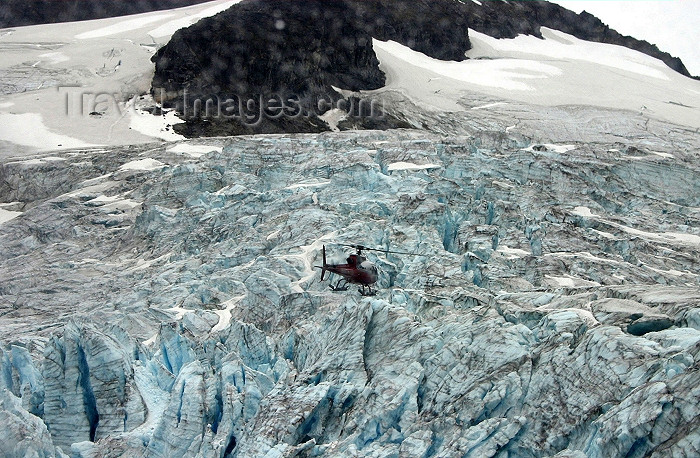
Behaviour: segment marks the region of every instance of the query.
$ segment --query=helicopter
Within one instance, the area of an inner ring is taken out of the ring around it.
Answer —
[[[346,264],[328,264],[326,260],[326,248],[324,244],[322,248],[323,266],[315,266],[313,267],[321,269],[321,281],[323,281],[327,272],[334,273],[342,277],[333,285],[331,283],[330,288],[334,291],[344,291],[348,289],[349,284],[360,284],[359,292],[364,296],[372,296],[377,293],[371,286],[377,282],[379,276],[377,267],[362,255],[362,251],[376,251],[385,253],[413,255],[423,256],[414,253],[402,252],[370,248],[360,245],[355,245],[339,244],[342,246],[350,247],[355,249],[357,253],[348,255]]]

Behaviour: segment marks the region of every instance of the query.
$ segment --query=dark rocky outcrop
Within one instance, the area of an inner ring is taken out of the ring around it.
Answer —
[[[469,47],[467,18],[459,4],[449,0],[405,0],[364,2],[341,0],[247,0],[212,18],[207,18],[192,26],[176,33],[169,44],[155,55],[156,71],[152,87],[178,93],[188,88],[191,93],[207,93],[244,95],[290,91],[295,94],[324,93],[336,86],[351,90],[376,89],[385,83],[372,47],[372,38],[398,41],[430,56],[441,59],[462,60]]]
[[[168,45],[160,49],[153,59],[156,65],[153,88],[163,88],[169,94],[182,95],[186,89],[193,96],[216,94],[219,98],[237,96],[253,97],[259,94],[270,95],[280,93],[286,95],[321,94],[333,85],[353,90],[380,88],[384,83],[384,75],[378,68],[378,62],[372,48],[372,36],[347,18],[349,11],[343,2],[315,0],[303,1],[249,1],[177,32]]]
[[[177,32],[169,43],[154,56],[156,71],[153,81],[154,95],[167,106],[177,108],[190,125],[186,128],[179,126],[175,129],[187,135],[212,132],[223,134],[288,131],[310,132],[329,127],[316,116],[335,106],[350,105],[332,88],[337,87],[354,91],[376,89],[384,86],[385,78],[372,47],[372,38],[397,41],[439,59],[463,60],[469,47],[467,19],[459,3],[451,1],[408,0],[365,2],[337,0],[247,0],[214,17],[205,19],[187,29]],[[268,115],[260,117],[251,116],[252,123],[244,117],[246,113],[261,114],[260,96],[265,105],[269,97],[280,95],[284,100],[293,95],[294,106],[285,111],[284,120]],[[363,120],[360,124],[373,126],[402,125],[376,120]],[[254,109],[245,109],[251,102]]]
[[[128,15],[160,10],[177,8],[205,2],[210,0],[131,0],[127,1],[113,0],[3,0],[0,4],[0,28],[13,27],[41,24],[78,21]]]
[[[315,0],[307,1],[254,1],[246,2],[176,33],[168,45],[160,49],[153,59],[156,65],[153,87],[164,89],[163,105],[177,108],[190,125],[184,130],[180,125],[177,130],[189,136],[214,132],[219,134],[270,133],[285,131],[312,132],[327,130],[328,126],[316,116],[332,107],[341,98],[332,86],[353,90],[381,88],[385,81],[372,47],[372,35],[347,17],[352,13],[344,2]],[[267,101],[276,96],[278,107],[272,108]]]
[[[390,40],[399,42],[410,48],[437,59],[461,61],[465,59],[465,52],[472,47],[468,37],[469,13],[460,3],[452,0],[376,0],[369,1],[354,0],[343,0],[353,13],[352,17],[357,24],[373,37],[383,41]]]

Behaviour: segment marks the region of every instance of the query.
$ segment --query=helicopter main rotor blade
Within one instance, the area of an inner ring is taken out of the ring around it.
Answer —
[[[363,250],[380,252],[388,254],[399,254],[417,256],[427,256],[427,255],[415,253],[398,251],[389,250],[373,248],[367,247],[362,245],[344,244],[339,244],[342,246],[350,247],[355,249],[359,251],[365,251]]]
[[[408,252],[403,252],[399,251],[385,250],[373,249],[373,251],[377,251],[389,254],[399,254],[415,256],[422,256],[424,257],[429,255],[416,253]]]

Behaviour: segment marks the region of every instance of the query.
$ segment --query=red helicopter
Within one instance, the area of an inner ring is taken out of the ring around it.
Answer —
[[[416,255],[415,253],[400,252],[370,248],[360,245],[348,245],[342,244],[342,246],[352,247],[356,249],[356,254],[349,254],[346,264],[327,264],[325,244],[322,249],[323,259],[323,266],[313,266],[321,269],[321,282],[325,279],[326,272],[334,273],[342,277],[338,281],[335,286],[331,284],[330,287],[333,291],[344,291],[348,289],[349,284],[359,284],[361,288],[359,290],[363,296],[373,296],[377,292],[370,287],[378,281],[378,270],[374,263],[367,260],[362,254],[363,250],[377,251],[386,253]]]

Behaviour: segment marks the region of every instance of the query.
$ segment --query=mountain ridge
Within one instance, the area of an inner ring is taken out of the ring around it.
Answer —
[[[205,135],[208,130],[218,134],[235,133],[241,129],[239,117],[222,121],[220,116],[194,111],[193,102],[233,100],[240,105],[242,101],[279,94],[283,98],[290,94],[297,96],[304,110],[312,113],[315,102],[322,98],[332,106],[340,97],[335,88],[339,87],[350,91],[373,90],[383,86],[383,77],[370,43],[372,39],[395,41],[430,57],[441,60],[463,61],[471,47],[469,29],[502,39],[528,35],[542,39],[541,27],[553,28],[587,41],[620,45],[656,57],[678,73],[689,76],[681,60],[659,51],[654,45],[619,34],[588,13],[576,14],[558,5],[544,1],[522,2],[457,2],[450,0],[426,1],[390,0],[364,1],[344,0],[303,2],[297,1],[244,0],[228,10],[175,33],[169,43],[158,50],[152,59],[155,64],[152,92],[165,106],[195,116],[185,119],[186,126],[175,126],[176,131],[191,136]],[[286,131],[316,131],[325,124],[314,115],[300,120],[284,120]],[[248,133],[264,132],[283,121],[265,118],[258,127],[245,125]],[[399,121],[389,121],[388,127],[400,125]]]

